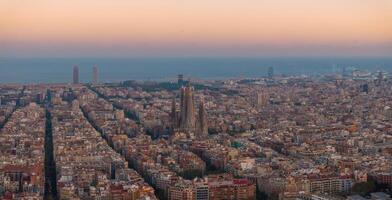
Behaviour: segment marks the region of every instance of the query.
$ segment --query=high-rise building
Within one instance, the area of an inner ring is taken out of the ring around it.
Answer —
[[[183,74],[179,74],[178,77],[178,82],[177,82],[179,86],[183,86],[184,85]]]
[[[73,68],[73,84],[79,84],[79,67],[75,65]]]
[[[377,78],[377,85],[380,86],[382,85],[384,78],[382,71],[379,71]]]
[[[92,84],[98,84],[98,67],[95,65],[94,65],[92,70],[93,70]]]
[[[271,79],[274,77],[274,68],[273,67],[269,67],[268,70],[268,78]]]

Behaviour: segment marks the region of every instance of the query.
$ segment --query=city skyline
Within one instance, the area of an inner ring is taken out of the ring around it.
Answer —
[[[69,57],[98,56],[117,57],[140,56],[304,56],[390,56],[392,51],[392,2],[385,0],[373,1],[367,0],[357,1],[353,0],[341,1],[312,1],[308,0],[290,1],[282,0],[274,1],[270,0],[264,1],[249,0],[245,2],[235,1],[183,1],[173,0],[162,2],[151,0],[141,2],[119,1],[79,1],[53,2],[45,0],[39,2],[29,0],[23,1],[3,1],[0,5],[1,30],[0,34],[0,56],[23,57]]]
[[[252,79],[236,79],[189,82],[182,74],[177,75],[177,82],[127,81],[122,83],[78,84],[63,83],[51,84],[0,85],[0,191],[0,199],[60,199],[199,200],[272,200],[276,199],[289,200],[297,199],[304,200],[390,200],[392,184],[392,108],[391,74],[387,72],[344,71],[341,75],[326,75],[320,78],[299,76],[283,77],[276,74],[273,69],[269,69],[269,76]]]
[[[392,0],[158,0],[72,0],[64,1],[42,0],[0,0],[0,200],[273,200],[392,200]]]

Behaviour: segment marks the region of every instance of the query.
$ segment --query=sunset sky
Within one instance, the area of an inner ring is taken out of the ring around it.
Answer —
[[[53,56],[67,57],[78,56],[234,56],[392,56],[392,0],[0,0],[0,57],[15,56],[28,57]]]

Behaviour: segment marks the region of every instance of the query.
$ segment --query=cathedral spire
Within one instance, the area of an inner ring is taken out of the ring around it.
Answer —
[[[205,98],[201,97],[199,107],[198,117],[197,132],[197,137],[200,138],[204,138],[208,136],[208,128],[206,116],[206,112],[205,108],[204,99]]]
[[[180,95],[181,100],[180,101],[180,128],[184,131],[188,133],[193,132],[194,134],[196,127],[196,116],[194,104],[194,98],[193,93],[194,89],[188,83],[187,86],[181,88]]]
[[[175,95],[172,100],[171,111],[171,124],[172,122],[171,126],[172,130],[173,131],[178,128],[177,125],[177,115],[176,104]]]

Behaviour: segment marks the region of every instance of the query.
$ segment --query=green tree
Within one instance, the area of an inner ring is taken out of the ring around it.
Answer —
[[[364,196],[370,194],[368,193],[374,192],[376,188],[376,183],[375,185],[374,181],[367,181],[369,182],[364,182],[355,184],[352,189],[352,193]]]

